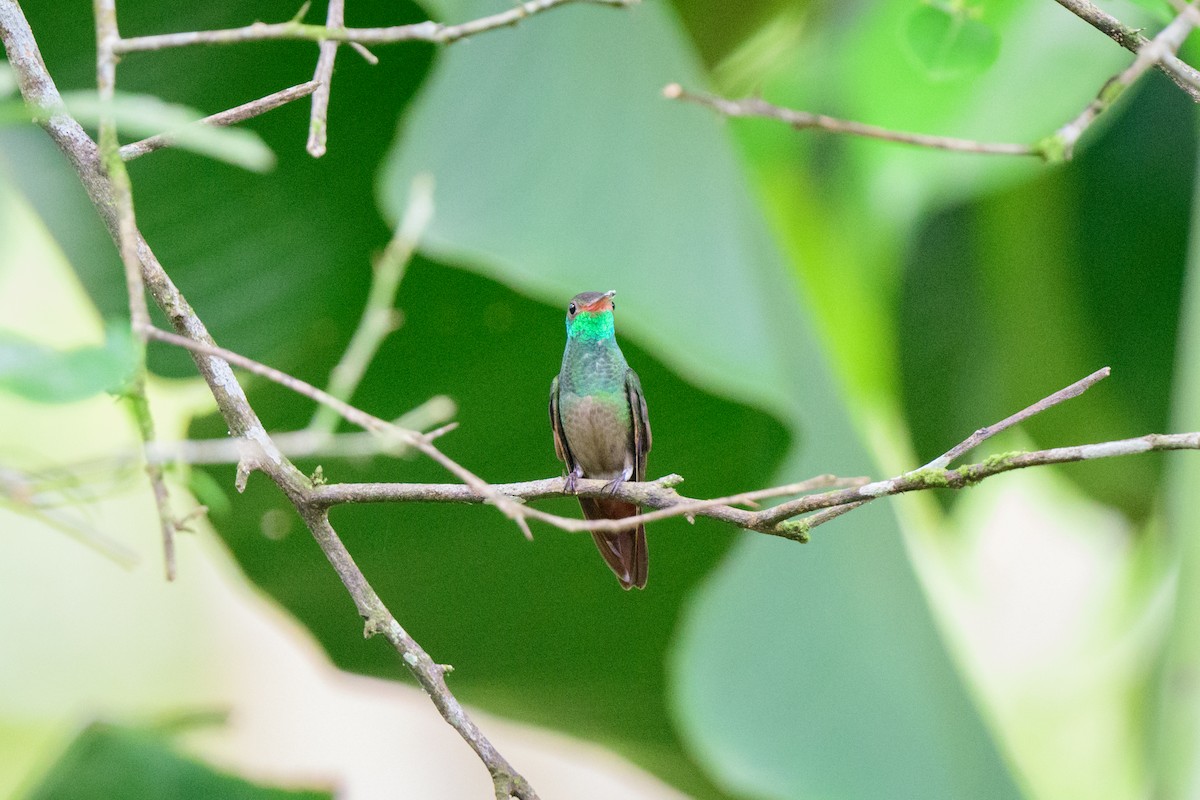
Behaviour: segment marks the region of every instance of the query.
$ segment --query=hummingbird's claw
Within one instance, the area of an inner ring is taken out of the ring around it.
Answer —
[[[577,481],[582,475],[582,470],[577,466],[566,475],[564,483],[564,489],[567,493],[574,494],[577,492]]]
[[[607,483],[604,488],[610,495],[614,495],[621,485],[632,477],[632,468],[626,468],[624,472],[620,474]]]

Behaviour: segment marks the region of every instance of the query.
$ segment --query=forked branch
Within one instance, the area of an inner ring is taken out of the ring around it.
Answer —
[[[1160,68],[1196,102],[1200,102],[1200,72],[1181,61],[1175,53],[1200,21],[1196,3],[1179,4],[1179,15],[1152,39],[1146,39],[1139,31],[1129,28],[1085,0],[1056,0],[1062,5],[1136,54],[1135,62],[1105,82],[1098,94],[1077,116],[1053,133],[1031,144],[989,142],[896,130],[775,105],[757,97],[735,99],[688,90],[675,82],[663,88],[664,97],[704,106],[726,117],[753,117],[773,119],[799,130],[815,129],[827,132],[942,150],[989,155],[1035,156],[1051,164],[1072,159],[1076,143],[1097,118],[1114,104],[1121,94],[1151,68]]]

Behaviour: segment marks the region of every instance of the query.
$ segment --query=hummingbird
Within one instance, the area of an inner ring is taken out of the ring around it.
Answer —
[[[576,294],[567,307],[566,324],[567,340],[559,375],[551,383],[549,410],[557,458],[567,466],[566,491],[574,492],[578,478],[606,479],[612,492],[625,480],[644,481],[651,434],[646,405],[638,375],[629,367],[614,337],[614,291]],[[595,544],[624,589],[645,587],[647,579],[647,550],[644,525],[631,531],[591,533]],[[641,513],[639,506],[613,498],[578,498],[586,519],[621,519]]]

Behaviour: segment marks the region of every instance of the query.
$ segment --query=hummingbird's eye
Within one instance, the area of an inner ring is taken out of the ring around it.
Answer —
[[[576,308],[576,304],[572,302],[568,307],[568,313],[572,316],[576,314],[577,309]]]

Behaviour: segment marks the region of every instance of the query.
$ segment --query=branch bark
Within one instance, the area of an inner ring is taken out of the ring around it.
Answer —
[[[1036,156],[1041,155],[1033,146],[1008,143],[994,143],[893,130],[873,125],[778,106],[754,97],[735,100],[714,95],[685,90],[680,84],[672,83],[663,88],[663,95],[668,99],[679,100],[705,106],[727,117],[758,117],[778,120],[798,130],[817,129],[829,132],[950,151],[997,155]]]
[[[295,100],[311,95],[317,86],[313,80],[274,93],[258,99],[195,121],[192,125],[208,125],[218,127],[229,126],[265,113]],[[171,146],[175,143],[179,131],[171,131],[122,146],[119,151],[122,160],[129,161],[151,152]]]
[[[1106,82],[1095,99],[1090,102],[1079,115],[1061,127],[1052,135],[1042,140],[1038,145],[1038,149],[1048,161],[1069,160],[1079,139],[1099,116],[1113,105],[1119,97],[1153,66],[1162,64],[1167,57],[1171,59],[1198,22],[1195,3],[1190,3],[1165,27],[1153,39],[1142,44],[1137,50],[1134,62],[1124,70]]]
[[[313,81],[316,85],[311,107],[309,134],[306,149],[315,158],[322,157],[326,153],[327,133],[327,117],[333,72],[339,41],[328,39],[320,42],[318,62],[314,74]],[[344,0],[328,0],[326,27],[332,29],[340,29],[344,27]]]
[[[155,441],[155,428],[146,393],[146,337],[138,332],[149,326],[149,312],[141,266],[137,251],[137,232],[133,206],[132,190],[124,163],[120,158],[116,127],[111,108],[115,93],[116,57],[113,49],[119,38],[114,0],[95,0],[94,7],[97,54],[97,83],[101,109],[99,137],[101,169],[107,176],[117,219],[114,234],[124,267],[128,304],[136,349],[134,370],[125,391],[145,449],[152,447]],[[166,579],[174,580],[177,571],[175,537],[178,525],[171,512],[168,492],[161,466],[146,457],[144,468],[151,487],[160,523]]]
[[[432,21],[396,26],[373,28],[346,28],[305,24],[296,20],[272,24],[256,23],[242,28],[174,33],[121,39],[116,48],[117,54],[123,54],[197,45],[230,44],[270,40],[329,41],[355,43],[364,45],[419,41],[437,44],[449,44],[477,34],[515,25],[531,16],[561,6],[576,3],[623,7],[635,4],[640,0],[529,0],[505,11],[460,24],[448,25]]]
[[[1115,42],[1131,52],[1136,53],[1150,41],[1139,30],[1126,25],[1088,0],[1055,0],[1058,4],[1106,35]],[[1168,76],[1177,86],[1191,97],[1194,102],[1200,103],[1200,72],[1179,59],[1175,54],[1170,54],[1154,65],[1158,69]]]

